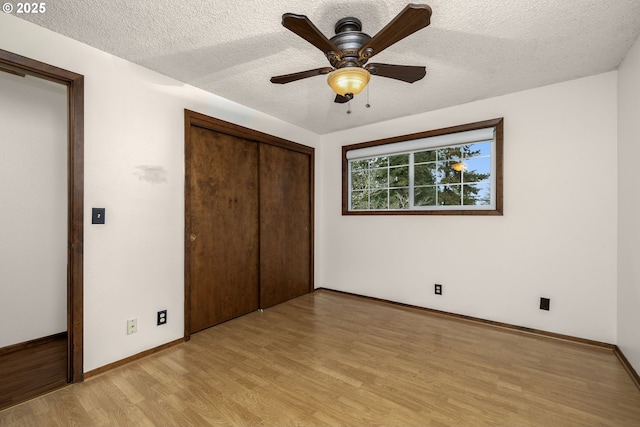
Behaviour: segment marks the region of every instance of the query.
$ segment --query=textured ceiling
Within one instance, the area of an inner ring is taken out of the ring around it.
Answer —
[[[373,62],[426,66],[428,76],[413,84],[372,76],[368,95],[371,108],[366,108],[367,90],[350,102],[352,114],[347,114],[347,104],[337,104],[324,76],[318,76],[283,85],[270,84],[269,77],[327,66],[328,62],[320,51],[281,25],[281,14],[288,12],[306,15],[328,37],[333,37],[335,21],[352,15],[362,20],[363,32],[373,36],[402,10],[407,2],[396,0],[361,0],[357,1],[317,0],[251,1],[193,0],[186,2],[171,0],[60,0],[48,3],[45,14],[18,16],[62,34],[184,82],[320,134],[355,127],[608,71],[615,70],[640,32],[640,0],[429,0],[433,12],[431,25],[404,39],[374,57]]]

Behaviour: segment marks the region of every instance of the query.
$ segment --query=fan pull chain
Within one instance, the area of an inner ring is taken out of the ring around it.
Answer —
[[[367,85],[367,102],[365,106],[367,107],[365,108],[370,108],[369,97],[369,85]]]
[[[348,104],[348,107],[347,114],[351,114],[351,110],[350,101],[346,104]]]

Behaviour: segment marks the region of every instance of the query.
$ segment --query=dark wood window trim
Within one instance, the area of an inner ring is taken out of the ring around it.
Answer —
[[[440,129],[421,132],[383,139],[342,146],[342,215],[349,215],[494,215],[503,215],[503,118],[494,119]],[[496,175],[495,179],[496,191],[495,210],[472,210],[468,209],[442,210],[393,210],[349,211],[349,163],[347,159],[347,151],[386,144],[391,144],[410,140],[481,129],[489,127],[496,127],[496,150],[495,154],[496,168]]]
[[[68,382],[82,382],[84,377],[83,370],[83,243],[84,143],[84,76],[0,49],[0,68],[21,75],[28,75],[67,85],[68,111],[68,226],[68,267],[67,282],[68,314],[67,319],[68,331]]]

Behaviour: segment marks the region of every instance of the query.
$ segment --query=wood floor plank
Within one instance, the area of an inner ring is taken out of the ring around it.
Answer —
[[[449,318],[415,309],[323,290],[238,318],[192,335],[189,341],[19,405],[0,411],[0,426],[66,426],[70,425],[123,426],[171,425],[190,426],[387,426],[391,425],[422,426],[640,426],[640,392],[611,350]]]

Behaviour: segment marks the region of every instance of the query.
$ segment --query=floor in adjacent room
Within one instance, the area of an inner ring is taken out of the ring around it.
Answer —
[[[0,426],[225,426],[229,425],[266,426],[320,426],[327,425],[362,426],[390,425],[395,426],[640,426],[640,391],[611,350],[518,332],[439,315],[420,310],[330,291],[320,290],[260,312],[255,312],[193,335],[190,341],[0,412]]]

